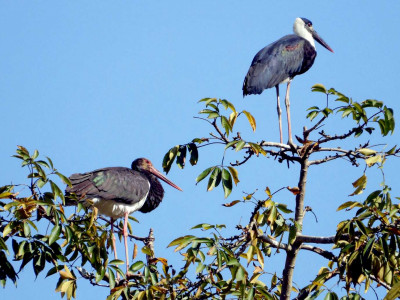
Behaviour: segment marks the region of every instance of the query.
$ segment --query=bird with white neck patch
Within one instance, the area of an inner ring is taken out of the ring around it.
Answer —
[[[279,98],[279,84],[287,82],[287,87],[285,101],[288,125],[288,144],[294,148],[291,131],[290,110],[289,94],[291,81],[297,75],[302,74],[309,70],[313,64],[316,57],[315,40],[332,53],[333,51],[314,29],[311,21],[305,18],[296,18],[293,27],[294,34],[287,35],[263,48],[254,57],[243,84],[243,96],[254,94],[260,94],[266,89],[275,87],[277,95],[277,106],[280,135],[280,144],[284,143],[283,142],[280,101]]]

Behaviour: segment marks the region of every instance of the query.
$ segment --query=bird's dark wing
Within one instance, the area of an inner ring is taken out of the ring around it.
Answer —
[[[137,203],[149,193],[149,184],[147,178],[139,172],[127,168],[119,167],[113,167],[96,170],[92,172],[71,175],[70,178],[72,186],[71,187],[67,187],[66,192],[67,197],[73,193],[79,198],[85,199],[100,198],[107,200],[112,200],[123,203],[130,204]]]
[[[316,54],[314,47],[306,40],[296,35],[287,35],[260,50],[256,55],[252,62],[243,84],[243,95],[254,94],[261,94],[264,89],[270,88],[275,86],[287,79],[306,72],[313,64]]]

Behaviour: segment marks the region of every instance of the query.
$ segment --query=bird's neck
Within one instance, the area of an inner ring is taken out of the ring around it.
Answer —
[[[146,201],[140,210],[141,212],[146,213],[151,211],[158,207],[162,200],[164,195],[164,190],[161,184],[157,178],[157,177],[151,174],[147,174],[147,178],[148,178],[150,184],[150,188]]]
[[[313,37],[311,33],[305,28],[304,24],[298,23],[297,24],[297,19],[295,23],[294,22],[293,30],[295,34],[305,39],[315,48],[315,42]]]

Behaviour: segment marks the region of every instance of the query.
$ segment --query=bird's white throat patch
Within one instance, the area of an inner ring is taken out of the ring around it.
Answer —
[[[293,26],[293,30],[295,34],[305,39],[310,42],[310,43],[315,49],[315,42],[313,37],[311,33],[307,30],[306,26],[307,26],[301,18],[296,18],[296,19]]]

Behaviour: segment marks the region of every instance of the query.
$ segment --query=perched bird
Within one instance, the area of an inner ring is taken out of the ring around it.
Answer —
[[[100,169],[91,172],[74,174],[69,177],[71,185],[66,188],[66,193],[67,205],[71,203],[74,197],[86,205],[92,205],[97,208],[99,213],[111,217],[111,227],[113,232],[113,221],[118,218],[124,217],[124,224],[123,231],[125,247],[127,274],[129,266],[127,239],[127,224],[129,214],[139,210],[144,213],[150,212],[159,206],[164,196],[164,190],[157,177],[178,190],[183,190],[169,180],[156,169],[148,159],[144,158],[138,158],[132,162],[131,169],[122,167],[112,167]],[[114,233],[113,236],[113,248],[115,256],[117,259]]]
[[[254,94],[260,94],[266,89],[275,87],[277,95],[277,107],[279,123],[280,137],[280,143],[283,143],[280,101],[279,98],[279,84],[287,82],[287,87],[285,100],[287,115],[289,141],[289,145],[293,145],[291,132],[290,109],[289,94],[291,81],[297,75],[302,74],[309,70],[313,64],[317,53],[315,47],[315,40],[331,52],[334,52],[321,37],[317,33],[313,28],[311,21],[305,18],[296,18],[293,27],[294,34],[287,35],[260,50],[254,57],[243,84],[243,96]]]

